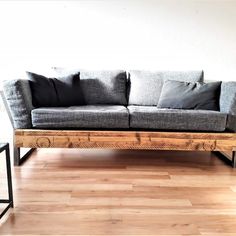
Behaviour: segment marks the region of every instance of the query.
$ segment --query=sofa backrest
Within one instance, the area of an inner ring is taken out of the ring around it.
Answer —
[[[236,132],[236,82],[234,81],[230,82],[222,82],[221,84],[220,103],[220,112],[228,114],[226,128],[230,131]]]
[[[203,71],[146,71],[131,70],[129,73],[129,82],[128,105],[135,105],[152,106],[157,105],[160,95],[164,80],[174,80],[190,82],[203,82]]]
[[[236,114],[236,82],[222,82],[221,85],[220,103],[220,111],[224,113],[230,114],[235,116]]]
[[[94,71],[88,70],[80,70],[80,86],[81,84],[85,104],[89,105],[102,104],[127,105],[127,75],[125,71],[121,70]]]
[[[127,105],[127,76],[126,71],[122,70],[90,70],[75,68],[53,67],[52,70],[54,71],[55,77],[67,76],[71,74],[80,73],[80,83],[83,94],[85,105],[107,104],[120,105]]]

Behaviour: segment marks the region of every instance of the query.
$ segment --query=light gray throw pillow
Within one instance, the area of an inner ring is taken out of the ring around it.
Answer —
[[[164,83],[160,97],[157,107],[160,108],[183,109],[207,110],[212,110],[219,111],[219,102],[220,90],[221,82],[203,83],[195,82],[197,83],[187,82],[183,82],[171,80],[164,81]]]
[[[156,106],[158,103],[162,88],[164,81],[168,80],[172,80],[190,82],[203,82],[203,71],[163,71],[159,70],[155,71],[135,70],[129,70],[129,80],[130,84],[129,91],[129,97],[128,104],[131,105],[154,106]]]

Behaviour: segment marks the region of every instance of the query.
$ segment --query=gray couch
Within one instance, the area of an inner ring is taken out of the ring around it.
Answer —
[[[31,91],[28,80],[20,79],[4,82],[4,95],[13,125],[15,130],[24,130],[28,129],[39,130],[119,130],[126,131],[137,130],[154,131],[158,132],[163,131],[188,132],[225,132],[230,133],[236,131],[236,82],[222,82],[221,86],[220,103],[220,111],[196,110],[158,109],[157,106],[164,80],[175,80],[191,82],[203,82],[203,71],[127,71],[88,71],[82,70],[80,73],[80,80],[85,103],[79,106],[63,107],[34,107],[32,101]],[[120,79],[119,74],[125,72],[126,77],[125,80]]]

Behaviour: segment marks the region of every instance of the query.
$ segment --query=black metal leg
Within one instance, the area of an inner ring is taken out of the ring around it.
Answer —
[[[235,168],[236,168],[236,154],[234,150],[232,153],[232,167]]]
[[[7,172],[8,188],[8,194],[10,207],[13,207],[14,206],[13,201],[13,197],[12,182],[11,168],[10,157],[9,144],[7,144],[6,151],[5,150],[6,154],[6,166]]]
[[[3,144],[0,149],[0,152],[5,151],[6,163],[7,178],[8,190],[8,199],[0,199],[0,203],[2,203],[7,204],[7,205],[4,210],[0,213],[0,220],[8,210],[9,208],[13,208],[14,205],[13,200],[12,180],[11,171],[10,155],[9,148],[9,144]]]
[[[236,152],[234,151],[232,151],[232,157],[230,157],[224,153],[219,151],[215,151],[212,153],[214,153],[223,160],[234,168],[236,168]]]
[[[22,156],[21,157],[20,148],[16,147],[14,147],[14,155],[13,153],[14,161],[14,166],[21,166],[19,165],[23,164],[24,160],[25,162],[27,158],[31,155],[34,150],[36,150],[36,148],[32,148],[28,151]]]
[[[20,164],[20,148],[14,147],[14,151],[13,149],[14,153],[13,154],[14,162],[14,166],[19,166]]]
[[[8,210],[10,208],[11,208],[10,204],[8,204],[6,208],[2,211],[0,215],[0,220]]]

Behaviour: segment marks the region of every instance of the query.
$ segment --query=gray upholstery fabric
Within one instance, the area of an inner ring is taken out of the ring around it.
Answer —
[[[30,128],[32,127],[31,116],[31,111],[34,107],[33,108],[32,101],[31,92],[28,80],[24,80],[18,79],[16,80],[4,81],[3,85],[3,89],[4,95],[7,101],[8,106],[11,114],[11,117],[13,121],[13,125],[15,129],[26,128]]]
[[[130,127],[133,128],[148,129],[171,130],[201,131],[224,131],[225,129],[227,114],[221,113],[217,111],[193,110],[188,110],[166,109],[159,109],[154,106],[127,106],[130,114]]]
[[[39,108],[32,110],[32,119],[33,127],[40,128],[97,128],[95,129],[104,128],[112,129],[119,128],[129,128],[129,116],[127,108],[123,106],[101,105],[87,105],[85,106],[77,106],[65,108]]]
[[[80,70],[80,83],[82,90],[86,106],[87,105],[103,104],[122,105],[127,105],[126,91],[127,83],[127,79],[126,72],[121,70],[111,71],[92,71]]]
[[[227,124],[226,126],[228,130],[236,132],[236,82],[222,82],[221,86],[220,103],[220,111],[228,114]]]
[[[203,71],[136,71],[134,70],[129,72],[130,80],[130,89],[128,105],[141,105],[152,106],[157,105],[160,95],[164,80],[173,80],[189,82],[203,82]]]

